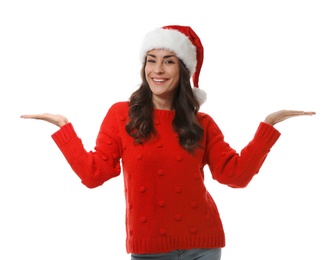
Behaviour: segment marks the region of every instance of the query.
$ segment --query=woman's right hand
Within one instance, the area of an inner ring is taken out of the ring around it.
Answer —
[[[68,123],[68,119],[64,116],[63,115],[55,114],[44,113],[42,114],[30,114],[22,115],[19,117],[26,119],[32,119],[43,120],[47,122],[51,123],[59,127],[61,127],[66,124]]]

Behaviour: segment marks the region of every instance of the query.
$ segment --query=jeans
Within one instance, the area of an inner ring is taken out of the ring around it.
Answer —
[[[220,260],[221,256],[221,248],[211,248],[207,249],[201,249],[181,250],[177,250],[170,252],[166,253],[154,254],[131,254],[131,260]]]

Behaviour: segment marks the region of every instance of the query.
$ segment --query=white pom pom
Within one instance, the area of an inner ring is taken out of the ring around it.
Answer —
[[[207,98],[207,95],[205,91],[199,88],[194,87],[193,88],[192,87],[193,93],[197,100],[199,101],[200,105],[204,104]]]

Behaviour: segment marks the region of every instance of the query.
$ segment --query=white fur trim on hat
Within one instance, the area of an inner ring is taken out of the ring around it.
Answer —
[[[186,66],[190,73],[190,75],[193,75],[196,69],[197,62],[196,53],[196,48],[189,39],[186,35],[176,30],[168,29],[158,28],[148,33],[147,33],[140,49],[140,56],[141,62],[144,62],[146,56],[148,51],[155,49],[165,49],[174,52],[183,62]]]

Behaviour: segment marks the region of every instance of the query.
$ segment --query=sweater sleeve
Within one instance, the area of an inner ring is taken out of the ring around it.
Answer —
[[[101,185],[108,180],[119,175],[121,171],[120,164],[120,143],[117,132],[118,126],[113,124],[116,123],[116,116],[111,108],[107,114],[101,125],[101,127],[96,140],[96,145],[94,150],[86,151],[81,140],[77,135],[72,124],[68,123],[63,126],[56,132],[52,136],[53,139],[69,164],[73,170],[79,177],[84,185],[85,185],[89,188],[94,188]]]
[[[261,122],[252,140],[242,149],[240,153],[236,152],[224,139],[224,137],[221,131],[214,121],[210,117],[208,121],[206,131],[206,162],[208,165],[214,179],[221,183],[234,188],[242,188],[246,187],[253,177],[254,175],[258,173],[272,147],[280,136],[280,132],[272,126],[263,122]]]

